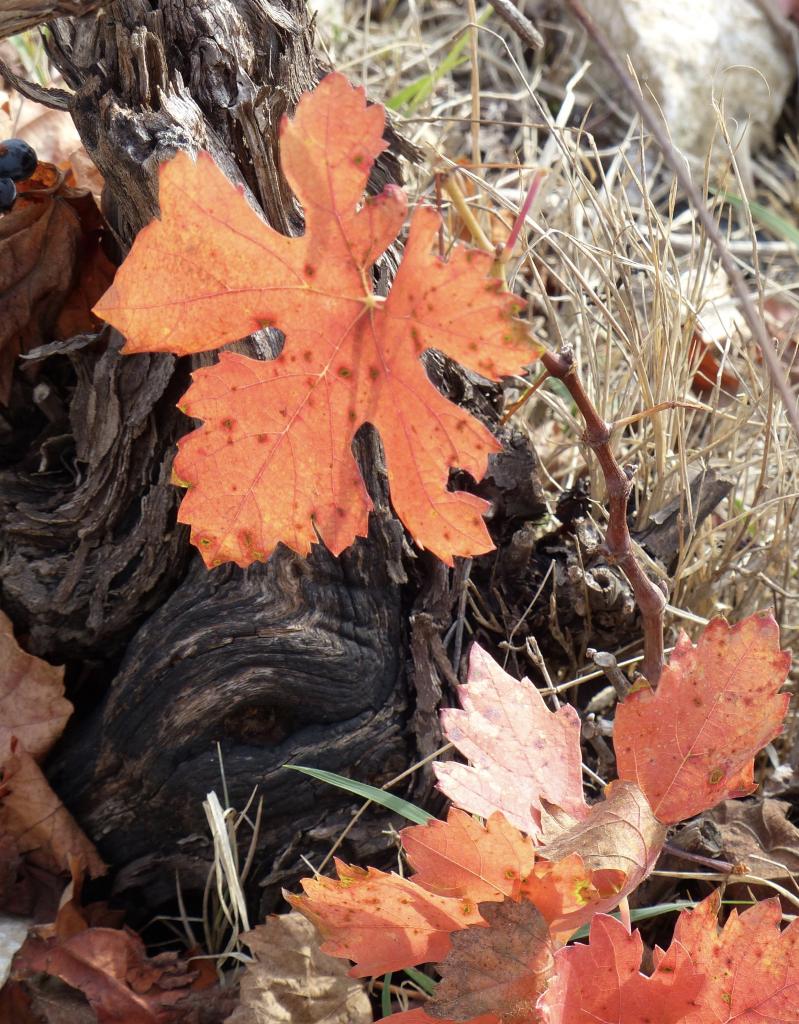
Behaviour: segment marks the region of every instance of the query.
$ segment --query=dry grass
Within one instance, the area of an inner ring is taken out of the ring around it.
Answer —
[[[591,105],[590,69],[582,65],[579,38],[565,34],[562,52],[547,64],[525,62],[519,43],[482,4],[475,10],[482,27],[469,28],[469,8],[442,4],[383,5],[376,20],[377,4],[346,3],[325,8],[319,23],[333,62],[385,103],[407,97],[397,110],[399,128],[426,151],[427,161],[410,185],[417,197],[436,202],[435,171],[452,170],[458,159],[470,162],[458,175],[471,210],[488,239],[504,239],[536,174],[542,181],[524,225],[521,244],[506,267],[515,290],[529,299],[534,334],[548,346],[572,344],[592,396],[607,421],[639,419],[618,432],[617,449],[626,462],[638,465],[633,502],[636,528],[676,496],[684,495],[684,533],[671,586],[669,628],[692,625],[720,612],[736,620],[760,608],[774,607],[788,646],[799,638],[799,583],[791,535],[799,497],[798,443],[718,270],[717,256],[671,184],[671,173],[643,143],[638,123],[604,122],[615,143],[602,149],[577,119]],[[758,305],[776,299],[799,310],[795,292],[796,244],[760,233],[749,217],[708,193]],[[553,497],[587,471],[578,425],[565,393],[548,383],[520,413],[544,459]],[[795,154],[786,152],[755,164],[759,202],[788,213],[796,204]],[[705,337],[716,337],[720,364],[740,379],[733,395],[718,388],[698,396],[691,388],[700,355],[692,339],[699,323]],[[688,482],[707,468],[734,485],[715,513],[694,529]],[[715,185],[723,192],[744,194],[732,155]],[[596,520],[603,520],[602,486],[594,465],[589,465]],[[463,221],[445,197],[442,206],[454,231],[462,230]],[[461,38],[460,65],[446,59]],[[516,398],[528,382],[520,380],[508,398]],[[673,407],[646,415],[663,402]],[[416,98],[406,99],[415,82]]]

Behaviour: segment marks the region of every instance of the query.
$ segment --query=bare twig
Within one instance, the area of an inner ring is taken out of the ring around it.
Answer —
[[[684,162],[675,149],[659,116],[643,94],[615,52],[606,36],[583,6],[581,0],[565,0],[567,6],[589,35],[611,67],[673,172],[680,186],[696,213],[697,217],[718,255],[720,264],[740,305],[741,313],[761,351],[773,384],[783,400],[788,418],[799,437],[799,408],[774,344],[769,337],[762,319],[755,308],[743,277],[736,264],[713,217],[696,187]]]
[[[663,615],[667,598],[657,585],[647,577],[635,556],[627,523],[627,506],[632,484],[630,475],[621,468],[609,446],[613,426],[602,420],[577,375],[572,349],[565,346],[559,354],[545,352],[540,358],[549,374],[563,382],[583,417],[585,424],[584,439],[595,455],[603,472],[607,490],[609,511],[605,542],[605,547],[608,559],[619,567],[629,581],[642,617],[644,640],[644,653],[642,672],[653,686],[657,684],[663,665]]]
[[[52,19],[67,16],[81,16],[92,11],[100,5],[101,0],[16,0],[12,3],[3,3],[0,12],[0,39],[16,34]]]
[[[585,653],[604,673],[611,683],[617,695],[618,700],[623,701],[630,692],[630,683],[622,672],[614,655],[609,652],[593,650],[589,648]]]
[[[512,0],[488,0],[495,11],[509,26],[526,45],[534,49],[541,49],[544,45],[544,38],[529,19],[523,14]]]

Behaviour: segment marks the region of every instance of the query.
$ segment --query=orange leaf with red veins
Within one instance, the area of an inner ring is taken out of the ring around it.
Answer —
[[[64,698],[63,668],[53,666],[21,649],[15,640],[11,623],[7,616],[0,611],[0,767],[10,752],[11,737],[15,736],[29,753],[40,761],[60,735],[73,709],[71,703]]]
[[[608,911],[640,884],[654,868],[665,839],[666,829],[654,816],[644,795],[633,783],[616,782],[607,787],[607,799],[591,806],[588,816],[563,833],[559,838],[538,850],[537,867],[544,859],[556,865],[575,854],[580,856],[596,890],[598,900],[586,889],[582,892],[587,901],[584,905],[564,914],[562,919],[553,922],[553,931],[573,930],[590,920],[595,913]]]
[[[511,824],[536,838],[540,833],[542,801],[558,806],[574,819],[584,819],[589,811],[583,796],[580,745],[580,723],[576,711],[566,704],[555,712],[550,711],[535,686],[527,678],[518,681],[508,674],[477,644],[472,645],[467,685],[458,688],[462,709],[444,709],[441,714],[443,733],[470,762],[469,766],[451,762],[433,764],[440,788],[458,807],[486,818],[499,809]]]
[[[278,358],[267,363],[225,352],[217,365],[196,371],[181,408],[205,424],[180,442],[174,475],[189,489],[179,512],[209,567],[229,559],[243,566],[268,556],[280,541],[304,555],[319,536],[336,555],[366,531],[370,503],[351,452],[353,436],[363,422],[371,422],[381,433],[394,509],[415,539],[450,565],[455,555],[477,555],[494,547],[481,517],[488,504],[470,494],[446,490],[450,467],[460,467],[479,480],[498,444],[484,426],[442,397],[428,380],[419,356],[432,347],[492,378],[517,372],[538,355],[515,313],[521,306],[491,275],[492,255],[457,246],[446,263],[433,253],[441,218],[430,208],[417,208],[411,223],[403,261],[387,299],[374,295],[372,265],[400,231],[407,210],[404,193],[392,185],[361,203],[374,160],[383,150],[384,112],[338,74],[331,74],[300,100],[294,118],[281,124],[281,167],[305,211],[305,235],[288,239],[266,225],[205,153],[194,162],[183,152],[163,168],[160,179],[161,218],[141,231],[114,284],[95,309],[127,337],[126,352],[159,351],[190,353],[214,348],[269,325],[285,332],[285,348]]]
[[[643,944],[638,930],[630,934],[621,921],[599,914],[591,923],[589,944],[574,944],[555,952],[555,978],[538,1004],[548,1024],[673,1024],[693,1019],[688,1015],[696,1009],[697,999],[705,984],[704,979],[680,944],[673,945],[652,976],[647,977],[640,973]]]
[[[795,1024],[799,1019],[799,921],[794,921],[785,930],[780,931],[781,909],[778,897],[761,901],[740,914],[734,909],[721,930],[717,925],[719,894],[715,892],[692,910],[681,912],[676,925],[673,942],[685,948],[706,980],[706,986],[698,998],[699,1006],[684,1018],[684,1024],[725,1024],[733,1021],[737,1024]],[[656,949],[656,963],[665,955]]]
[[[349,975],[356,977],[376,975],[414,965],[443,960],[450,950],[450,933],[483,921],[474,901],[449,898],[432,894],[410,880],[369,867],[365,870],[336,861],[339,880],[322,877],[303,879],[304,896],[286,895],[287,900],[315,924],[326,940],[320,949],[333,956],[344,957],[356,962]]]
[[[452,935],[452,950],[438,968],[441,978],[433,997],[425,1006],[425,1012],[438,1020],[468,1021],[484,1015],[496,1015],[500,1022],[535,1020],[537,1001],[545,989],[553,971],[554,953],[547,923],[534,906],[526,901],[520,903],[508,900],[501,903],[482,903],[479,910],[489,927],[472,927]]]
[[[695,645],[682,633],[655,691],[646,687],[633,691],[617,709],[614,730],[614,742],[620,778],[636,782],[645,793],[658,819],[668,824],[689,818],[729,797],[746,796],[756,788],[753,777],[753,756],[780,732],[790,696],[779,693],[790,667],[790,654],[780,651],[778,625],[770,614],[754,614],[731,628],[723,618],[715,618],[706,628]]]
[[[469,815],[455,808],[451,808],[446,822],[434,819],[426,824],[403,829],[400,834],[404,850],[414,871],[413,882],[439,895],[471,900],[475,902],[497,901],[517,895],[522,881],[531,871],[535,857],[532,840],[509,824],[502,814],[496,813],[483,825]]]

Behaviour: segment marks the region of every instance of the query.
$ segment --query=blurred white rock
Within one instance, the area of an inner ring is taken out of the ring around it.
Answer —
[[[653,94],[661,108],[674,142],[695,168],[701,168],[714,142],[714,162],[725,159],[728,151],[718,133],[717,105],[722,111],[746,182],[752,154],[772,141],[774,128],[796,74],[795,26],[771,0],[584,0],[584,6],[609,38],[623,60],[627,55],[642,86]],[[630,109],[629,101],[621,96],[618,80],[601,56],[592,54],[594,62],[590,73],[602,91],[613,97],[623,109]]]
[[[0,913],[0,989],[4,985],[9,975],[12,960],[15,954],[24,942],[33,921],[22,918],[11,917]]]

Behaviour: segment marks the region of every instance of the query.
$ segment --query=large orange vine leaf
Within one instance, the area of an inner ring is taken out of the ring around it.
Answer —
[[[214,348],[269,325],[287,336],[283,353],[268,363],[225,352],[217,365],[196,372],[181,408],[205,424],[181,442],[174,475],[189,489],[179,512],[209,566],[231,559],[242,566],[267,557],[280,541],[305,554],[319,537],[337,554],[366,531],[370,503],[351,452],[352,437],[363,422],[373,423],[383,440],[393,507],[416,541],[451,565],[454,555],[476,555],[494,547],[482,519],[487,503],[468,493],[447,491],[449,469],[456,466],[481,479],[497,443],[485,427],[441,396],[428,380],[419,356],[433,347],[491,378],[517,372],[538,354],[515,314],[520,305],[490,274],[492,257],[457,246],[446,263],[433,253],[440,219],[432,209],[418,208],[413,216],[401,266],[387,299],[374,295],[372,266],[403,226],[407,199],[395,186],[360,204],[374,159],[385,149],[383,108],[372,105],[339,74],[331,74],[299,102],[295,116],[281,125],[281,167],[305,210],[304,236],[288,239],[266,225],[205,153],[194,162],[183,152],[161,170],[161,219],[145,227],[96,311],[126,334],[126,353],[160,350],[186,354]]]
[[[717,926],[719,894],[715,892],[691,911],[683,911],[677,921],[673,943],[684,947],[705,979],[706,984],[698,999],[699,1006],[684,1017],[684,1024],[766,1024],[795,1024],[799,1019],[799,921],[794,921],[784,930],[780,931],[781,909],[778,898],[761,901],[740,914],[734,909],[722,929]],[[656,963],[665,955],[656,949]]]
[[[640,972],[643,944],[638,930],[630,934],[621,922],[604,915],[599,915],[592,920],[589,944],[577,944],[560,949],[555,954],[554,979],[537,1004],[548,1024],[675,1024],[692,1018],[686,1016],[696,1009],[698,997],[704,986],[704,978],[679,943],[674,943],[650,978]]]
[[[778,625],[770,614],[755,614],[732,627],[722,618],[713,619],[694,645],[682,634],[655,691],[646,686],[631,693],[615,712],[614,741],[620,778],[636,782],[646,795],[659,821],[672,824],[706,810],[728,797],[746,796],[754,790],[753,756],[780,732],[790,696],[779,693],[790,667],[790,655],[780,650]]]
[[[369,867],[365,870],[336,861],[339,880],[322,877],[303,879],[304,896],[286,895],[289,902],[316,924],[325,940],[321,950],[333,956],[344,957],[356,962],[350,973],[353,977],[370,976],[424,963],[443,960],[449,951],[452,932],[483,921],[473,900],[443,897],[429,892],[410,880]]]
[[[500,812],[492,815],[484,826],[471,816],[456,808],[451,808],[446,822],[433,819],[426,824],[403,829],[400,833],[403,847],[415,872],[413,882],[440,895],[472,900],[476,902],[495,901],[517,896],[522,882],[533,869],[535,854],[531,839],[509,824]]]
[[[526,678],[519,681],[508,674],[476,643],[471,648],[467,686],[458,687],[462,709],[444,709],[441,715],[444,734],[470,762],[469,766],[451,762],[433,764],[440,788],[459,808],[487,817],[499,809],[511,824],[534,837],[540,836],[542,801],[560,808],[576,821],[586,817],[589,810],[583,797],[579,719],[573,707],[565,705],[555,712],[550,711],[535,686]]]

